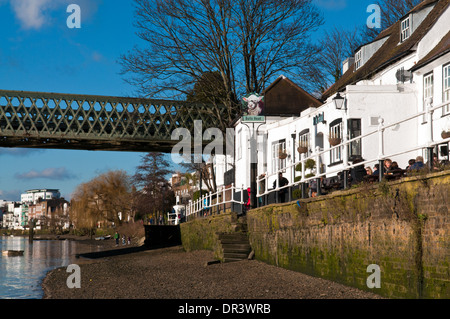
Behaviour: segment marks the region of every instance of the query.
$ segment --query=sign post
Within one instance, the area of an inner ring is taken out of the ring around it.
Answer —
[[[265,124],[266,120],[264,113],[264,106],[263,97],[256,93],[251,93],[242,98],[242,108],[243,110],[241,122],[249,128],[250,132],[250,190],[251,188],[250,197],[250,204],[252,208],[257,208],[257,164],[258,160],[257,137],[257,131],[260,125]],[[255,128],[255,124],[260,124]],[[251,130],[249,124],[251,124]]]

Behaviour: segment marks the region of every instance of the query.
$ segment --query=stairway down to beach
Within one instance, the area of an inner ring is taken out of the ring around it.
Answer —
[[[219,233],[219,239],[222,247],[223,253],[223,262],[230,262],[243,260],[247,259],[252,249],[249,242],[246,226],[246,222],[241,220],[236,226],[236,231],[229,233]]]

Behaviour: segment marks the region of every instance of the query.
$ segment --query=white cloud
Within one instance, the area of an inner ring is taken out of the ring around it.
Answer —
[[[56,10],[61,10],[65,14],[67,6],[72,3],[76,3],[80,5],[83,19],[92,17],[97,11],[99,6],[102,2],[102,0],[76,0],[78,1],[70,0],[8,0],[16,16],[23,29],[33,29],[37,30],[42,28],[42,27],[51,23],[51,14]],[[6,0],[0,0],[0,5],[8,1]]]
[[[15,0],[11,1],[11,5],[15,13],[16,17],[19,21],[24,29],[39,29],[45,24],[46,20],[45,16],[46,12],[49,8],[51,0]]]
[[[71,173],[65,168],[64,167],[61,167],[57,168],[48,168],[41,171],[32,170],[28,172],[20,174],[16,174],[15,177],[18,179],[39,179],[39,178],[55,180],[65,180],[74,178],[75,176]]]
[[[0,156],[6,155],[13,156],[22,156],[35,155],[36,153],[40,153],[44,151],[43,149],[39,149],[17,148],[0,148]]]

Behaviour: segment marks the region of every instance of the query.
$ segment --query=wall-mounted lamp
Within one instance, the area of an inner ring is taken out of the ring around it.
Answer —
[[[335,105],[336,109],[341,110],[341,109],[346,110],[345,102],[345,98],[341,96],[339,92],[338,92],[336,96],[332,99]]]

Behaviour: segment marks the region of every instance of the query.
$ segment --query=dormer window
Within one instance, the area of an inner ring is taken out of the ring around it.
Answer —
[[[408,17],[402,21],[401,24],[401,42],[403,42],[408,38],[409,38],[411,33],[410,24],[410,18]]]
[[[362,66],[362,52],[360,49],[355,55],[355,68],[356,70]]]

